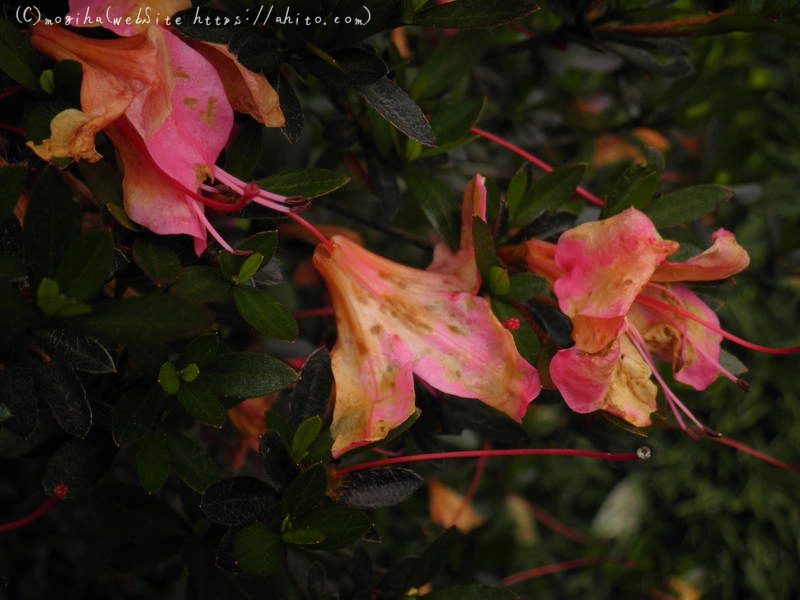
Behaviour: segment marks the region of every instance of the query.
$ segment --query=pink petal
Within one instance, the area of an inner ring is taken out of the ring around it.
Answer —
[[[76,26],[101,26],[121,36],[126,37],[134,35],[156,24],[156,17],[160,23],[164,23],[165,18],[183,10],[191,7],[191,1],[185,0],[70,0],[68,14],[79,19],[72,24]],[[92,23],[88,25],[85,22],[87,14]],[[125,18],[131,18],[131,24],[125,24]],[[136,24],[137,16],[140,22]]]
[[[678,263],[666,261],[658,267],[652,277],[652,281],[661,282],[696,281],[710,281],[724,279],[741,272],[749,266],[749,257],[745,249],[738,244],[734,234],[724,229],[718,229],[712,236],[713,245],[701,254],[695,256],[683,263]]]

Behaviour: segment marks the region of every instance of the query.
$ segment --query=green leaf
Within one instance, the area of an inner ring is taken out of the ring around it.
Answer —
[[[272,74],[269,80],[278,94],[281,108],[285,118],[285,124],[281,131],[290,143],[296,142],[300,137],[303,131],[305,120],[302,106],[291,84],[286,77],[282,76],[278,70]]]
[[[80,438],[86,437],[92,424],[93,418],[92,409],[83,386],[72,370],[56,362],[38,365],[34,370],[36,392],[38,397],[47,402],[59,426],[68,433]]]
[[[148,432],[141,440],[136,451],[136,470],[140,483],[145,491],[152,494],[157,492],[167,480],[171,470],[169,443],[167,436],[162,430]]]
[[[508,292],[501,297],[505,302],[520,302],[528,300],[534,296],[545,294],[549,286],[546,280],[531,273],[514,273],[510,277],[510,288]]]
[[[245,181],[250,179],[261,158],[263,147],[263,126],[254,120],[250,120],[242,125],[233,141],[228,144],[225,151],[225,169],[234,176]]]
[[[487,283],[492,294],[502,296],[510,292],[510,278],[507,270],[499,266],[495,265],[490,268]]]
[[[327,484],[326,470],[320,463],[301,471],[289,485],[281,499],[281,508],[284,513],[299,516],[309,512],[312,508],[323,500]]]
[[[268,263],[274,255],[278,244],[278,231],[263,231],[249,237],[238,245],[238,249],[258,253],[262,255],[264,264]]]
[[[40,282],[36,294],[36,303],[40,310],[49,316],[65,317],[85,314],[91,311],[91,306],[72,298],[68,298],[60,292],[59,284],[51,278],[43,277]]]
[[[208,266],[190,266],[181,270],[176,281],[171,288],[171,293],[177,296],[201,302],[211,302],[222,303],[227,302],[231,288],[231,284],[221,273],[219,269]]]
[[[335,493],[341,503],[352,508],[369,509],[396,505],[412,496],[425,482],[420,475],[410,469],[402,467],[378,467],[345,474],[340,481]]]
[[[638,164],[631,164],[615,182],[607,195],[604,210],[604,216],[608,217],[617,214],[630,207],[635,207],[641,210],[646,210],[659,186],[661,175],[663,171],[663,158],[658,151],[652,148],[648,148],[648,163],[645,167]]]
[[[270,517],[275,510],[278,502],[276,494],[269,485],[252,477],[241,476],[221,480],[211,484],[203,493],[200,508],[208,519],[214,523],[230,526],[243,525],[261,519],[265,520]]]
[[[286,543],[300,545],[318,545],[325,541],[326,535],[318,530],[310,529],[293,529],[282,534],[282,540]]]
[[[525,303],[526,305],[535,318],[537,322],[544,331],[547,337],[557,346],[561,348],[566,348],[573,345],[572,334],[572,325],[570,319],[556,307],[544,301],[539,301],[534,299]]]
[[[294,526],[298,529],[309,529],[321,532],[325,535],[325,539],[318,545],[318,549],[333,550],[344,547],[357,540],[368,531],[372,524],[371,519],[362,511],[341,506],[330,506],[299,517],[294,522]]]
[[[645,211],[656,227],[671,227],[691,222],[716,209],[734,195],[734,190],[720,185],[697,185],[672,192],[656,198],[653,202]]]
[[[517,349],[522,357],[532,365],[536,366],[541,345],[539,339],[525,320],[521,313],[511,305],[493,298],[491,303],[493,312],[501,323],[506,321],[511,318],[515,318],[519,321],[520,327],[516,330],[511,330]]]
[[[294,383],[297,378],[296,373],[284,363],[264,354],[241,352],[221,354],[204,372],[205,381],[216,395],[223,398],[241,400],[278,391]]]
[[[197,444],[185,436],[172,434],[169,438],[169,447],[171,460],[174,473],[192,489],[198,492],[202,492],[212,483],[221,478],[221,473],[219,468],[211,457]]]
[[[114,458],[115,454],[113,447],[104,435],[93,433],[84,440],[78,439],[71,439],[52,454],[46,466],[42,482],[46,495],[52,495],[54,486],[64,483],[69,487],[68,498],[79,498],[88,492],[92,486],[100,477]]]
[[[334,65],[325,60],[314,59],[304,63],[311,73],[330,85],[339,86],[352,86],[372,83],[386,75],[388,71],[386,64],[377,56],[373,52],[357,48],[345,48],[341,50],[331,52],[329,56],[335,61]]]
[[[320,417],[316,415],[309,418],[300,424],[296,430],[292,439],[291,448],[291,452],[294,457],[296,462],[300,462],[306,454],[308,449],[320,433],[322,426],[322,421]]]
[[[510,211],[512,206],[517,206],[521,203],[528,185],[528,177],[525,168],[523,167],[516,172],[509,183],[509,184],[506,194],[506,201]]]
[[[457,224],[461,221],[458,217],[458,208],[453,194],[447,184],[435,177],[420,169],[407,168],[402,174],[408,188],[407,192],[422,211],[436,231],[448,244],[452,249],[457,246],[458,235]]]
[[[302,196],[310,199],[329,194],[347,184],[351,178],[335,170],[313,168],[309,169],[286,171],[277,174],[260,180],[256,182],[260,187],[274,193],[286,196]]]
[[[178,376],[177,370],[172,362],[167,361],[162,364],[159,371],[158,380],[157,380],[162,389],[168,394],[173,395],[177,394],[181,386],[181,382]]]
[[[557,168],[538,179],[527,194],[507,198],[509,209],[509,226],[514,227],[526,225],[542,212],[556,210],[572,199],[574,193],[586,169],[586,164],[573,164]]]
[[[82,300],[86,300],[96,293],[110,276],[113,268],[113,245],[110,233],[103,231],[94,231],[81,235],[73,240],[66,249],[57,271],[56,277],[61,289],[66,296]]]
[[[39,90],[39,75],[41,70],[39,56],[34,50],[28,41],[11,21],[6,19],[0,19],[0,68],[10,77],[30,90]]]
[[[233,555],[238,566],[246,573],[259,576],[269,576],[283,570],[283,562],[284,548],[279,535],[265,524],[260,522],[256,522],[243,529],[236,535],[233,545]]]
[[[409,93],[411,97],[418,101],[424,99],[431,98],[454,87],[459,80],[466,77],[481,58],[487,49],[490,39],[486,32],[463,32],[448,38],[441,44],[434,51],[421,66],[410,88]]]
[[[237,284],[249,281],[258,271],[264,262],[264,256],[259,253],[254,253],[247,257],[241,266],[237,275],[233,279],[233,283]]]
[[[177,280],[181,267],[180,259],[168,246],[164,241],[157,237],[146,235],[139,235],[133,243],[133,255],[134,261],[151,280],[159,285],[169,284]]]
[[[100,374],[112,373],[116,371],[114,361],[106,349],[100,343],[93,339],[64,329],[50,329],[35,332],[36,337],[41,348],[49,355],[75,370],[89,373]]]
[[[58,172],[52,168],[47,168],[37,181],[28,203],[25,215],[24,230],[25,256],[30,266],[30,275],[36,285],[42,277],[53,277],[68,246],[80,234],[80,217],[77,205],[73,200],[70,190]]]
[[[489,283],[491,270],[495,267],[497,261],[494,240],[490,229],[487,223],[479,217],[473,216],[472,223],[472,233],[475,257],[478,270],[483,281]]]
[[[520,600],[519,596],[507,589],[498,587],[492,587],[480,584],[470,584],[468,585],[461,585],[435,590],[426,596],[426,600]]]
[[[436,140],[430,125],[419,106],[409,97],[407,93],[388,79],[384,77],[371,84],[358,86],[357,90],[367,103],[398,130],[425,146],[436,146]]]
[[[83,179],[90,189],[97,202],[104,205],[118,223],[130,231],[140,231],[140,227],[131,221],[124,209],[124,204],[122,186],[122,175],[118,168],[106,159],[95,163],[90,163],[86,161],[79,161],[77,165]],[[60,64],[73,61],[61,61]]]
[[[116,445],[121,446],[139,441],[156,423],[160,414],[163,397],[160,388],[156,386],[147,393],[137,390],[133,390],[126,393],[119,399],[116,405],[112,408],[111,417],[112,436]]]
[[[433,5],[416,13],[408,24],[426,27],[450,28],[459,29],[477,29],[492,28],[501,26],[528,15],[539,9],[538,5],[532,0],[459,0],[447,4]]]
[[[424,551],[415,564],[414,568],[408,578],[408,586],[420,587],[432,580],[457,549],[458,544],[461,539],[461,535],[456,527],[450,527],[442,532]]]
[[[471,98],[447,105],[435,111],[430,118],[430,123],[438,143],[437,147],[423,149],[420,156],[425,157],[447,152],[470,141],[476,137],[469,131],[478,121],[485,105],[485,98]]]
[[[70,327],[103,340],[118,342],[138,342],[149,343],[164,342],[187,337],[208,331],[212,323],[212,315],[201,306],[177,297],[149,295],[145,296],[115,300],[96,306],[91,314],[70,319]]]
[[[665,77],[676,78],[688,77],[694,73],[694,68],[687,55],[688,49],[675,40],[660,40],[656,41],[642,40],[637,40],[636,45],[613,42],[604,42],[604,47],[628,61],[653,74]],[[682,55],[675,52],[680,49],[684,51]]]
[[[11,214],[23,190],[26,174],[26,168],[16,165],[0,166],[0,222]]]
[[[302,368],[299,379],[293,393],[290,406],[290,423],[292,427],[297,427],[312,416],[324,417],[333,385],[333,377],[331,366],[330,356],[325,347],[320,347],[309,356]]]
[[[178,372],[181,381],[186,382],[193,382],[198,378],[200,374],[200,370],[198,365],[194,363],[190,363],[185,367]]]
[[[266,292],[257,288],[242,286],[236,286],[233,290],[233,298],[238,311],[244,320],[256,329],[269,336],[286,340],[294,340],[297,336],[298,331],[297,324],[293,316],[282,304],[275,300]]]
[[[180,386],[177,396],[179,402],[186,412],[198,421],[213,427],[221,427],[225,424],[226,416],[225,409],[221,402],[205,384],[201,378],[193,381],[184,381]]]
[[[39,426],[39,414],[38,399],[34,388],[35,384],[33,370],[27,363],[19,362],[13,365],[9,365],[0,371],[0,397],[4,403],[15,417],[15,431],[27,437]]]
[[[188,343],[184,348],[181,355],[181,362],[188,365],[193,363],[202,368],[208,365],[217,357],[220,344],[219,336],[215,333],[210,333],[195,338]]]

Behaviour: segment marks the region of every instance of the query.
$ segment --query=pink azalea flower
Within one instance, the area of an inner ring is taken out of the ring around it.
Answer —
[[[724,279],[745,269],[749,263],[749,257],[730,232],[720,229],[712,235],[713,246],[682,264],[665,260],[679,248],[676,242],[662,239],[649,219],[634,207],[610,218],[583,224],[562,234],[556,245],[534,239],[526,244],[526,261],[530,270],[550,280],[561,310],[572,319],[574,347],[557,351],[550,364],[551,378],[571,409],[581,413],[605,410],[637,426],[648,426],[656,406],[657,389],[651,380],[651,375],[659,383],[679,423],[685,427],[681,413],[686,414],[699,428],[703,427],[664,382],[655,367],[652,356],[671,362],[675,379],[699,390],[705,389],[722,374],[739,383],[719,362],[721,337],[718,318],[689,288],[676,282],[694,282]]]
[[[486,193],[482,177],[476,177],[466,188],[462,216],[462,239],[458,252],[452,253],[443,245],[438,247],[432,268],[421,270],[400,265],[372,253],[344,237],[332,236],[329,246],[319,245],[314,256],[314,264],[327,283],[337,320],[338,340],[332,351],[332,363],[336,388],[332,431],[334,456],[381,439],[415,412],[413,374],[442,392],[478,399],[520,421],[528,405],[540,391],[538,372],[519,355],[511,335],[494,316],[487,300],[475,294],[479,283],[471,235],[473,214],[484,218]]]
[[[94,137],[102,129],[113,142],[124,176],[123,187],[126,211],[131,219],[159,234],[187,234],[195,237],[195,250],[199,255],[205,249],[207,231],[227,250],[233,251],[208,221],[204,212],[205,206],[228,212],[241,209],[244,203],[251,200],[282,212],[291,212],[285,197],[270,193],[240,181],[216,166],[215,162],[229,138],[233,123],[233,111],[221,79],[213,65],[202,55],[164,27],[147,27],[140,33],[117,39],[103,40],[86,38],[57,26],[40,24],[33,27],[31,42],[37,49],[58,60],[73,60],[82,64],[81,110],[69,109],[58,114],[51,122],[51,137],[39,144],[28,143],[38,155],[47,160],[58,157],[96,161],[101,159],[95,148]],[[216,200],[221,195],[238,197],[232,202]],[[210,181],[222,184],[225,188],[211,186]]]

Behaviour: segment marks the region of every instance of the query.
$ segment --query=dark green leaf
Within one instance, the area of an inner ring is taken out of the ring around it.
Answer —
[[[297,462],[300,462],[306,454],[308,449],[320,433],[322,426],[322,422],[320,417],[315,415],[302,422],[297,428],[292,439],[291,448],[291,452]]]
[[[516,172],[509,183],[506,193],[506,202],[509,208],[509,212],[512,211],[511,207],[516,207],[521,203],[528,185],[528,176],[526,171],[523,167]]]
[[[346,546],[360,538],[372,525],[371,519],[362,511],[340,506],[330,506],[297,518],[294,522],[295,527],[315,530],[324,533],[325,539],[317,548],[327,550],[334,550]]]
[[[96,306],[91,314],[70,319],[70,327],[101,339],[118,342],[142,342],[146,343],[163,342],[187,337],[208,331],[212,323],[212,315],[200,305],[172,296],[157,296],[152,295],[116,300]]]
[[[114,532],[114,537],[148,543],[151,552],[159,545],[164,544],[169,540],[183,540],[189,533],[189,528],[182,518],[159,497],[143,493],[138,487],[114,483],[103,483],[94,489],[91,496],[93,512],[99,517],[106,530]]]
[[[136,238],[133,245],[133,258],[136,263],[152,281],[160,285],[172,283],[177,280],[181,267],[181,263],[177,256],[162,239],[153,236],[141,235]]]
[[[286,419],[280,411],[275,410],[271,410],[265,412],[265,417],[267,428],[271,431],[276,432],[287,447],[289,447],[292,437],[292,432],[293,430]]]
[[[420,475],[409,469],[401,467],[380,467],[348,473],[343,476],[335,493],[341,503],[352,508],[369,509],[395,505],[406,500],[420,488],[424,482]]]
[[[510,278],[510,290],[501,298],[507,302],[520,302],[528,300],[534,296],[545,294],[548,288],[548,281],[531,273],[518,273],[512,274]]]
[[[297,474],[297,469],[293,461],[289,455],[288,449],[278,433],[269,429],[261,438],[259,442],[259,453],[264,461],[264,469],[269,482],[277,489],[281,489],[287,486]]]
[[[535,366],[537,362],[541,345],[539,339],[525,320],[521,313],[511,305],[493,298],[492,301],[492,309],[499,321],[503,322],[513,318],[519,321],[520,327],[515,330],[511,330],[518,351],[526,361]]]
[[[227,301],[231,288],[230,282],[224,278],[219,269],[208,266],[190,266],[181,270],[176,281],[171,288],[171,294],[200,302],[215,302],[222,303]]]
[[[488,277],[486,282],[492,294],[501,296],[507,294],[510,290],[510,278],[507,270],[499,266],[495,265],[495,266],[490,267]]]
[[[496,252],[492,233],[487,223],[482,219],[478,217],[472,217],[472,234],[476,263],[481,277],[483,281],[488,283],[490,278],[490,272],[496,264]]]
[[[34,372],[37,397],[41,400],[47,402],[59,426],[68,433],[77,437],[84,438],[88,433],[92,423],[92,411],[84,387],[72,370],[58,363],[53,362],[46,364],[36,365]]]
[[[697,185],[672,192],[656,198],[645,212],[651,219],[656,227],[671,227],[691,222],[714,210],[734,195],[734,190],[720,185]]]
[[[38,403],[35,391],[35,382],[32,368],[24,363],[18,363],[0,370],[0,397],[2,401],[10,410],[16,419],[15,430],[24,436],[31,434],[39,424]]]
[[[208,365],[217,357],[220,344],[219,336],[215,333],[210,333],[195,338],[188,343],[184,348],[181,355],[181,360],[183,364],[189,364],[193,363],[202,368]]]
[[[317,530],[311,529],[293,529],[282,534],[282,539],[285,543],[300,545],[313,545],[317,546],[323,542],[326,538],[325,534]]]
[[[318,464],[302,471],[291,483],[281,499],[281,506],[283,513],[299,516],[307,513],[324,498],[327,482],[325,467]]]
[[[4,219],[9,216],[16,205],[20,195],[22,193],[26,175],[26,171],[24,167],[16,165],[0,167],[0,220]]]
[[[36,337],[42,349],[50,356],[64,363],[71,368],[75,370],[89,373],[100,374],[112,373],[116,371],[114,362],[107,349],[94,339],[63,329],[50,329],[36,332]]]
[[[263,126],[254,120],[247,122],[240,127],[238,133],[232,142],[225,149],[225,169],[234,176],[245,181],[249,180],[260,160],[263,148]]]
[[[265,483],[252,477],[241,476],[218,481],[210,485],[203,494],[200,508],[209,520],[217,524],[232,526],[243,525],[260,519],[267,520],[277,507],[277,498],[272,488]]]
[[[462,539],[457,527],[449,527],[438,536],[425,550],[416,562],[408,578],[408,586],[419,587],[433,580],[444,565],[457,549],[457,544]]]
[[[279,339],[294,340],[297,336],[298,331],[297,324],[293,316],[284,306],[274,299],[266,292],[260,289],[246,286],[236,286],[233,290],[233,298],[238,311],[244,320],[256,329],[265,334]]]
[[[106,159],[95,163],[90,163],[86,161],[79,161],[78,167],[82,176],[98,203],[104,205],[118,223],[130,231],[139,231],[140,227],[131,221],[124,209],[124,204],[122,188],[122,175],[118,168]]]
[[[167,436],[162,430],[148,432],[140,441],[136,451],[136,469],[138,477],[143,489],[149,493],[156,493],[166,481],[171,471],[169,444]]]
[[[41,70],[39,56],[33,49],[28,41],[11,21],[4,18],[0,20],[0,68],[11,78],[31,90],[39,90],[39,75]]]
[[[336,64],[331,64],[323,60],[317,60],[309,61],[306,65],[311,73],[325,82],[332,85],[348,86],[366,84],[370,84],[386,75],[388,70],[386,64],[372,52],[356,48],[347,48],[330,53]]]
[[[285,118],[285,125],[280,129],[290,143],[296,142],[302,133],[304,126],[305,120],[302,106],[292,86],[287,79],[276,71],[270,79],[270,81],[278,94],[281,108]]]
[[[198,492],[202,492],[212,483],[222,476],[219,468],[211,457],[198,445],[187,437],[180,435],[171,435],[169,439],[170,456],[174,473],[191,488]]]
[[[113,459],[115,454],[114,450],[106,436],[94,433],[84,440],[72,439],[53,453],[46,467],[42,483],[46,494],[51,495],[55,486],[64,483],[70,488],[68,497],[79,498],[88,492],[90,488],[99,478]]]
[[[411,97],[418,101],[424,99],[434,97],[441,93],[453,88],[459,80],[467,76],[484,54],[491,38],[484,32],[474,32],[466,31],[449,38],[437,48],[423,64],[419,70],[409,90]]]
[[[351,178],[335,170],[313,168],[281,172],[256,182],[260,187],[271,192],[287,196],[302,196],[310,199],[329,194],[347,184]]]
[[[177,396],[179,402],[186,412],[199,422],[215,427],[222,427],[226,421],[225,409],[220,401],[207,386],[201,378],[193,381],[185,381],[181,383]]]
[[[262,522],[256,522],[243,529],[236,535],[233,545],[233,554],[237,564],[245,573],[261,576],[270,576],[283,569],[283,562],[284,548],[279,535]]]
[[[604,46],[628,61],[656,75],[674,78],[688,77],[694,73],[694,67],[686,55],[675,55],[671,50],[679,46],[664,46],[662,42],[670,42],[677,44],[675,40],[661,40],[659,46],[645,42],[639,42],[640,46],[626,44],[615,42],[606,42]]]
[[[572,334],[572,324],[568,317],[561,312],[558,308],[544,301],[531,300],[526,304],[533,314],[537,322],[542,328],[547,336],[552,340],[555,345],[561,348],[569,347],[573,345]]]
[[[333,376],[331,368],[330,356],[325,348],[321,347],[314,351],[307,359],[300,372],[300,378],[294,390],[291,402],[290,425],[296,428],[299,424],[316,415],[322,418],[325,414],[333,384]]]
[[[528,193],[519,198],[519,202],[512,202],[509,197],[509,227],[521,226],[530,222],[543,211],[551,211],[559,208],[571,199],[586,169],[586,164],[575,164],[561,167],[556,169],[537,180]]]
[[[450,188],[442,181],[419,169],[406,169],[403,174],[408,190],[413,200],[420,208],[436,231],[448,244],[452,248],[456,248],[458,236],[457,225],[460,221],[458,217],[458,208]]]
[[[278,244],[278,231],[263,231],[249,237],[238,245],[239,250],[251,251],[262,255],[264,264],[268,263],[274,255]]]
[[[448,152],[473,140],[475,136],[470,130],[478,121],[485,105],[485,98],[474,98],[461,101],[454,104],[447,105],[433,113],[430,119],[431,126],[434,132],[438,145],[433,148],[423,148],[419,157],[428,157]]]
[[[553,213],[545,212],[528,224],[506,241],[508,245],[518,244],[533,238],[546,239],[555,239],[562,233],[574,225],[577,219],[577,215],[571,212],[560,211]]]
[[[80,230],[80,218],[77,205],[73,200],[69,188],[56,170],[49,167],[37,181],[26,209],[24,229],[25,255],[29,264],[32,279],[36,284],[42,277],[54,275],[65,251],[74,238],[78,237]]]
[[[613,216],[630,207],[635,207],[641,210],[646,210],[660,184],[661,170],[651,165],[643,166],[633,163],[617,180],[607,195],[604,210],[604,216]]]
[[[469,585],[461,585],[435,590],[429,594],[427,600],[520,600],[519,596],[507,589],[498,587],[491,587],[479,584],[471,584]]]
[[[458,0],[451,3],[430,6],[415,14],[410,24],[426,27],[450,28],[459,29],[478,29],[498,27],[506,24],[535,12],[540,7],[532,0]]]
[[[473,399],[451,397],[443,407],[444,421],[449,432],[460,433],[465,429],[469,429],[488,441],[506,444],[525,444],[528,440],[528,436],[523,428],[504,413],[477,400]]]
[[[430,125],[419,106],[409,97],[407,93],[388,79],[384,77],[371,84],[358,86],[357,90],[367,103],[371,106],[385,119],[400,131],[425,146],[436,146],[436,139]]]
[[[217,396],[224,398],[241,400],[278,391],[294,383],[297,378],[296,373],[284,363],[264,354],[242,352],[221,354],[204,372],[206,382]]]
[[[120,446],[139,441],[149,429],[153,427],[157,421],[161,408],[163,396],[160,388],[156,386],[151,389],[149,393],[145,393],[139,390],[132,390],[122,396],[112,410],[112,435],[115,443]]]
[[[79,300],[85,300],[95,294],[112,273],[113,259],[113,248],[111,235],[104,231],[94,231],[82,235],[74,239],[66,249],[57,271],[56,279],[59,283],[62,291],[66,296],[75,298]]]

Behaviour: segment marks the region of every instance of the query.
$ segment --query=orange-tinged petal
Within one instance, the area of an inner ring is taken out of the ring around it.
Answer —
[[[464,533],[470,532],[483,524],[486,520],[473,509],[471,502],[463,507],[464,497],[455,491],[435,480],[430,480],[429,485],[429,510],[430,518],[433,523],[447,527],[454,526]],[[459,517],[454,522],[455,516]]]
[[[107,119],[103,114],[95,116],[90,115],[76,109],[67,109],[55,115],[50,124],[50,137],[38,145],[31,141],[26,143],[41,159],[50,160],[54,158],[69,158],[94,162],[99,160],[103,157],[96,151],[95,140],[97,132],[108,125]],[[127,100],[121,101],[127,106]]]
[[[653,274],[652,281],[659,282],[700,281],[712,281],[726,278],[741,272],[749,266],[750,259],[745,249],[738,244],[734,234],[724,229],[720,229],[712,234],[713,245],[702,253],[682,263],[666,261],[660,265]]]
[[[187,43],[206,58],[216,69],[222,79],[228,99],[233,108],[237,112],[249,114],[256,120],[268,127],[281,127],[285,125],[285,119],[281,109],[278,94],[263,74],[253,72],[243,66],[224,44],[219,44],[187,39]]]
[[[74,24],[78,26],[85,26],[84,17],[87,13],[92,22],[90,26],[101,26],[112,31],[118,35],[127,37],[141,32],[155,24],[157,17],[162,24],[166,18],[180,11],[191,7],[191,0],[70,0],[69,15],[80,17]],[[125,19],[131,19],[131,24],[126,23]]]

